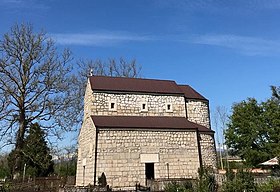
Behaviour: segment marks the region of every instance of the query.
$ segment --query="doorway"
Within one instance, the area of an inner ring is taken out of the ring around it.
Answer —
[[[145,163],[145,170],[146,180],[149,180],[154,179],[154,163]]]

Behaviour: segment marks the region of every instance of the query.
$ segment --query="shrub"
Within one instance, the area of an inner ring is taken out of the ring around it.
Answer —
[[[186,181],[188,182],[181,183],[173,182],[169,183],[164,187],[164,191],[167,192],[194,192],[192,184],[190,181]]]
[[[257,186],[257,191],[260,192],[272,192],[277,189],[279,190],[280,188],[280,180],[275,180],[271,179],[270,181],[266,183],[260,184]]]
[[[198,179],[193,182],[193,183],[189,181],[179,184],[180,183],[173,182],[166,185],[164,189],[165,192],[217,192],[218,186],[216,182],[215,177],[213,173],[211,168],[207,167],[204,167],[198,170],[199,174],[199,175]]]
[[[106,177],[104,172],[103,171],[101,175],[98,179],[98,183],[100,187],[106,187],[107,185]]]
[[[224,184],[223,182],[222,191],[225,192],[231,192],[242,191],[255,192],[257,191],[257,187],[255,183],[254,184],[254,179],[252,175],[248,170],[244,171],[243,169],[239,169],[234,178],[232,172],[227,173],[227,180]]]
[[[195,184],[195,192],[216,192],[218,190],[218,186],[216,181],[215,178],[213,171],[214,170],[209,167],[203,167],[198,170],[199,176],[199,177]]]

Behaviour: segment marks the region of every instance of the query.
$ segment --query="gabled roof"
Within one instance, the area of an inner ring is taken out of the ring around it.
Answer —
[[[213,133],[215,132],[201,125],[188,121],[186,118],[182,117],[174,117],[152,116],[91,116],[92,119],[94,123],[97,128],[122,129],[146,129],[151,130],[158,129],[167,130],[171,129],[188,130],[197,130],[200,132],[206,132]]]
[[[184,94],[185,98],[191,99],[195,99],[206,100],[208,100],[200,94],[191,87],[188,85],[178,85],[181,90]]]
[[[90,79],[91,86],[92,90],[112,91],[129,92],[134,92],[155,93],[176,94],[182,94],[182,92],[177,85],[175,81],[163,80],[155,80],[149,79],[133,78],[115,77],[95,76],[91,76]]]
[[[144,79],[140,78],[113,77],[101,76],[92,76],[89,78],[92,91],[93,90],[100,91],[105,91],[128,92],[150,93],[161,94],[169,94],[184,95],[188,99],[193,99],[208,100],[188,85],[177,85],[175,81],[167,80]]]

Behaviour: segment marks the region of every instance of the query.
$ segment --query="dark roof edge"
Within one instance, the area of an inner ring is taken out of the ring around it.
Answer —
[[[167,93],[161,92],[153,92],[139,91],[135,91],[119,90],[111,90],[107,89],[109,90],[103,89],[91,89],[98,92],[104,92],[119,93],[119,94],[124,93],[129,93],[146,94],[159,95],[165,94],[166,95],[171,95],[184,96],[184,93],[173,93],[165,92]]]
[[[110,130],[114,130],[125,131],[129,130],[130,131],[135,130],[152,131],[159,131],[163,132],[174,131],[182,132],[183,131],[189,131],[196,132],[196,130],[200,133],[209,134],[213,134],[216,132],[210,129],[206,131],[207,130],[199,130],[199,128],[172,128],[168,127],[164,128],[165,127],[159,128],[152,128],[134,127],[123,127],[113,126],[115,127],[107,126],[97,126],[95,127],[99,129]]]

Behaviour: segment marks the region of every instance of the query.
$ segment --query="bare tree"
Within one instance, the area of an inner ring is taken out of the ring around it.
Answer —
[[[222,150],[223,148],[223,153],[227,154],[226,155],[226,165],[227,169],[229,168],[228,159],[228,152],[226,148],[225,150],[224,143],[224,135],[228,120],[228,110],[223,106],[217,106],[215,111],[214,122],[216,127],[218,140],[218,144],[220,145],[220,149],[221,165],[223,169],[222,158],[221,148]],[[221,136],[220,134],[221,132]]]
[[[224,169],[222,155],[222,151],[221,147],[222,149],[220,134],[220,127],[219,122],[220,124],[218,112],[217,111],[217,107],[213,116],[214,125],[216,132],[217,144],[218,142],[219,157],[220,165],[222,170]]]
[[[77,62],[77,64],[79,68],[78,73],[78,77],[75,82],[76,85],[79,86],[79,95],[83,95],[85,91],[87,78],[94,75],[101,76],[122,77],[138,78],[141,77],[141,66],[137,63],[135,59],[128,61],[121,57],[119,60],[118,60],[114,58],[110,58],[106,61],[103,61],[99,59],[95,60],[90,59],[86,60],[82,59]],[[79,105],[83,107],[83,102]],[[81,102],[81,100],[77,100],[77,102]]]
[[[100,60],[81,60],[77,63],[80,69],[80,75],[83,77],[87,77],[90,75],[112,76],[119,77],[130,77],[135,78],[140,77],[141,70],[141,66],[137,64],[135,59],[131,60],[132,61],[127,61],[121,57],[119,60],[117,60],[113,58],[109,58],[107,62],[104,62]]]
[[[272,86],[271,85],[272,94],[273,98],[274,96],[275,98],[280,100],[280,87]]]
[[[77,79],[71,74],[72,69],[69,63],[72,60],[70,51],[66,50],[62,53],[58,52],[52,40],[46,36],[44,32],[35,33],[32,26],[28,24],[14,25],[9,32],[5,34],[0,42],[0,112],[0,119],[1,123],[0,132],[0,140],[5,139],[10,142],[15,144],[15,151],[19,154],[21,153],[24,143],[25,134],[30,124],[36,122],[40,121],[40,125],[47,131],[48,135],[54,135],[59,136],[64,131],[70,130],[79,120],[80,108],[76,109],[80,101],[75,100],[78,96],[76,84],[72,83]],[[19,170],[20,155],[16,157],[15,171]]]

